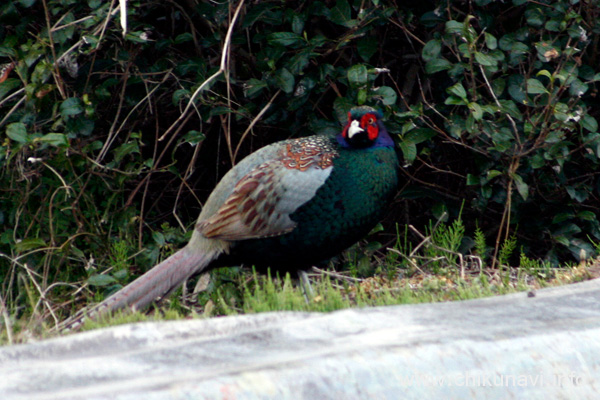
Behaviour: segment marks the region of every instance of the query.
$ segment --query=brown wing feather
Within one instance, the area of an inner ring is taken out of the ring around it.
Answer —
[[[202,222],[198,223],[197,228],[205,237],[227,240],[239,240],[279,235],[291,231],[296,225],[287,215],[277,214],[275,209],[280,197],[275,190],[276,183],[279,179],[276,172],[276,162],[270,162],[262,165],[245,176],[238,182],[232,193],[214,215]]]
[[[338,155],[329,139],[319,135],[277,143],[266,147],[245,159],[226,175],[211,195],[195,227],[201,235],[210,238],[234,241],[280,235],[291,231],[296,227],[296,223],[290,219],[290,215],[312,198],[331,173],[333,161]],[[230,179],[236,179],[237,183],[227,195]],[[247,171],[245,175],[236,175],[239,170]],[[262,163],[255,163],[259,158],[268,159]]]

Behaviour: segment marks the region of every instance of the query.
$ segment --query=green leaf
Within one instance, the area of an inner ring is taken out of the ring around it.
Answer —
[[[25,124],[18,122],[7,125],[6,132],[7,136],[14,141],[23,144],[27,143],[30,141]]]
[[[466,90],[464,89],[463,85],[459,82],[454,85],[446,89],[447,93],[458,97],[464,100],[466,100],[467,96]]]
[[[330,20],[335,23],[346,27],[350,28],[354,27],[357,23],[356,21],[351,19],[351,8],[347,0],[337,0],[335,7],[331,11]]]
[[[570,88],[569,86],[569,91],[570,95],[576,97],[580,97],[588,91],[589,87],[587,84],[578,79],[574,79],[572,82]]]
[[[133,153],[139,153],[139,144],[135,141],[131,141],[122,144],[113,151],[114,159],[115,162],[118,163],[126,156]]]
[[[175,39],[174,38],[174,43],[179,44],[181,44],[187,42],[192,42],[193,40],[193,35],[189,32],[184,32],[184,33],[177,35]]]
[[[290,58],[288,62],[285,63],[285,67],[294,75],[298,75],[302,74],[303,70],[308,66],[310,58],[312,54],[310,52],[302,51],[295,55]]]
[[[511,100],[499,100],[503,112],[507,113],[512,117],[519,121],[523,121],[523,116],[522,114],[515,103]]]
[[[448,20],[445,25],[445,29],[446,33],[451,34],[462,34],[462,33],[464,26],[462,22],[457,21],[453,20]]]
[[[489,170],[486,175],[487,180],[489,181],[493,179],[498,176],[502,175],[502,172],[497,170]]]
[[[511,51],[512,47],[515,42],[514,34],[508,34],[503,36],[499,39],[498,44],[499,48],[504,51]]]
[[[49,144],[56,147],[68,147],[69,143],[67,138],[65,134],[59,133],[49,133],[36,140],[38,141]]]
[[[210,117],[221,115],[225,115],[230,113],[231,111],[229,107],[225,106],[215,106],[210,109]]]
[[[511,55],[524,55],[529,53],[529,46],[524,43],[515,41],[512,44],[510,52],[511,52]]]
[[[416,128],[416,127],[415,123],[411,120],[410,120],[406,122],[402,125],[402,126],[400,134],[403,135],[404,135],[408,132]],[[397,116],[399,115],[397,114],[396,114]]]
[[[378,50],[378,43],[377,39],[373,36],[367,36],[369,37],[362,38],[357,41],[357,49],[359,56],[364,60],[362,61],[368,62],[371,58]]]
[[[445,19],[443,13],[436,12],[438,11],[436,10],[432,11],[426,12],[420,17],[420,22],[425,26],[428,28],[432,28],[445,21]]]
[[[437,135],[437,132],[431,129],[427,128],[418,128],[412,130],[404,136],[404,141],[415,144],[418,144],[426,141]]]
[[[543,13],[539,7],[535,7],[529,9],[525,11],[525,17],[528,24],[535,27],[541,27],[543,24],[545,19]]]
[[[508,86],[508,92],[511,97],[516,101],[522,104],[526,104],[528,103],[526,94],[522,87],[521,83],[516,79],[509,79]]]
[[[577,217],[581,219],[589,221],[593,221],[596,220],[596,215],[594,212],[590,211],[582,211],[577,213]]]
[[[450,96],[445,99],[444,104],[449,105],[464,105],[468,104],[468,101],[464,99],[462,99],[458,97],[452,96]]]
[[[558,235],[553,237],[556,242],[565,246],[569,246],[570,243],[568,239],[563,235]]]
[[[589,196],[588,192],[584,190],[577,190],[575,187],[571,186],[566,186],[566,190],[570,197],[580,203],[582,203],[586,201]]]
[[[575,69],[567,68],[563,68],[555,74],[556,78],[558,78],[561,83],[565,85],[570,85],[573,81],[578,73]]]
[[[48,245],[46,243],[43,239],[39,238],[30,238],[28,239],[24,239],[16,243],[14,247],[17,252],[22,252],[36,249],[40,248],[45,247]]]
[[[425,66],[425,70],[427,74],[432,74],[445,70],[452,68],[452,64],[447,60],[443,58],[436,58],[427,62]]]
[[[565,21],[551,20],[546,22],[544,26],[546,30],[550,31],[551,32],[559,32],[563,30],[566,26],[563,22]]]
[[[517,190],[523,199],[523,200],[527,200],[529,192],[529,188],[528,186],[523,180],[521,176],[517,174],[513,174],[512,176],[514,180]]]
[[[374,96],[378,98],[385,105],[391,105],[395,104],[397,99],[397,95],[394,89],[390,87],[386,86],[382,86],[372,91]]]
[[[205,135],[200,131],[196,130],[190,130],[189,132],[185,134],[183,138],[185,142],[190,144],[192,145],[196,145],[200,143],[205,139]]]
[[[480,64],[483,66],[496,66],[498,61],[494,58],[486,54],[479,52],[475,52],[475,60]]]
[[[113,277],[118,280],[121,280],[125,279],[128,275],[128,271],[125,269],[121,269],[123,270],[116,271],[113,273]]]
[[[361,86],[365,85],[367,83],[368,75],[367,67],[362,64],[358,64],[349,68],[347,72],[347,76],[350,86],[355,88]]]
[[[554,108],[553,113],[554,117],[560,121],[567,121],[569,118],[569,108],[567,104],[560,102],[558,102],[554,104]]]
[[[60,106],[60,112],[63,117],[69,117],[80,114],[84,111],[83,107],[79,98],[72,97],[63,101]]]
[[[534,78],[529,78],[531,79],[527,79],[527,93],[532,94],[543,94],[548,93],[548,92],[544,85],[538,80]]]
[[[427,62],[435,59],[439,58],[441,51],[441,40],[437,39],[433,39],[426,43],[422,51],[422,56],[423,60]]]
[[[490,50],[494,50],[497,48],[498,44],[496,37],[491,34],[487,32],[484,34],[485,38],[486,45]]]
[[[581,126],[587,130],[591,132],[597,132],[598,128],[598,123],[596,119],[590,115],[589,114],[585,114],[582,118],[581,122]]]
[[[492,79],[491,86],[493,91],[496,96],[496,97],[500,97],[504,91],[504,90],[506,86],[506,80],[501,78],[497,78],[493,80]]]
[[[294,77],[286,68],[282,68],[276,72],[275,77],[276,82],[277,86],[281,89],[286,93],[290,94],[294,91],[294,87],[295,83]]]
[[[559,213],[555,215],[552,220],[552,224],[559,224],[570,219],[574,217],[575,216],[571,213]]]
[[[299,15],[295,14],[292,19],[292,29],[295,34],[300,35],[302,34],[304,27],[305,22],[303,18]]]
[[[334,110],[337,118],[340,123],[345,124],[348,118],[348,113],[353,106],[354,108],[355,104],[344,97],[337,97],[333,105]]]
[[[22,85],[22,82],[18,79],[14,78],[10,78],[3,81],[5,82],[0,83],[0,100],[1,100],[9,93]]]
[[[403,154],[404,158],[404,159],[408,164],[412,164],[416,158],[417,153],[417,149],[415,144],[410,142],[403,141],[399,143],[399,146]]]
[[[299,35],[295,33],[291,32],[275,32],[268,35],[267,38],[268,43],[272,45],[290,46],[299,43],[303,41],[303,38]]]
[[[581,228],[575,224],[573,223],[567,223],[565,224],[561,224],[560,227],[553,232],[553,235],[560,235],[571,236],[577,234],[581,232]]]
[[[77,118],[68,118],[65,125],[65,131],[68,135],[71,134],[78,135],[87,136],[91,135],[94,129],[94,121],[83,117]]]
[[[529,162],[531,166],[533,169],[537,169],[542,167],[545,166],[545,161],[542,155],[538,154],[536,154],[529,158]]]
[[[251,99],[255,97],[262,92],[262,90],[268,86],[266,82],[254,78],[250,78],[244,86],[244,88],[245,96]]]
[[[88,278],[87,283],[91,286],[100,286],[100,287],[109,285],[116,282],[115,278],[109,275],[103,275],[97,274]]]
[[[366,88],[362,88],[358,90],[357,97],[357,104],[360,105],[364,105],[366,101],[367,97],[367,90]]]
[[[479,177],[475,175],[468,173],[466,179],[466,184],[470,186],[477,185],[481,184],[479,183],[481,182]]]
[[[156,244],[160,247],[164,246],[166,244],[166,240],[164,234],[161,232],[155,231],[152,233],[152,237],[153,239],[155,244]]]
[[[536,76],[544,76],[548,78],[550,80],[554,79],[549,71],[544,69],[545,70],[541,70],[536,73]]]
[[[474,119],[478,121],[482,119],[483,117],[483,111],[480,105],[474,102],[472,102],[468,104],[469,108],[470,109]]]

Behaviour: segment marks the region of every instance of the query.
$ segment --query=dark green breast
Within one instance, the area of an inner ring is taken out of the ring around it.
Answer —
[[[220,264],[242,263],[263,266],[270,266],[278,270],[291,270],[309,267],[338,254],[365,236],[382,218],[396,191],[398,180],[398,162],[395,150],[391,147],[375,147],[362,149],[344,148],[336,144],[338,154],[333,163],[333,171],[311,200],[295,211],[290,218],[297,223],[296,228],[290,233],[275,237],[240,241],[235,244],[229,257],[225,257]]]

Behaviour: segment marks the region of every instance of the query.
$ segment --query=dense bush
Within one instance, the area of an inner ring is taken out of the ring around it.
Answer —
[[[476,225],[485,232],[494,257],[504,239],[515,234],[525,254],[557,261],[592,253],[594,242],[600,240],[598,216],[600,137],[598,131],[597,82],[600,76],[598,39],[600,8],[593,2],[557,0],[383,2],[379,1],[141,2],[127,1],[127,33],[122,29],[117,1],[21,0],[0,5],[0,130],[4,136],[0,145],[0,293],[7,304],[20,304],[18,299],[39,297],[46,304],[76,292],[76,280],[110,288],[126,281],[131,264],[146,270],[159,256],[186,241],[185,233],[217,179],[237,160],[264,144],[288,137],[337,131],[349,107],[355,104],[374,104],[383,110],[405,161],[403,189],[385,225],[409,223],[422,226],[447,210],[452,218],[460,212],[471,233]]]

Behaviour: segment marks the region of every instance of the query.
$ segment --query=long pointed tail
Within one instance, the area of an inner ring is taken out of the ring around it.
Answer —
[[[187,279],[203,270],[219,255],[220,251],[197,252],[188,245],[171,256],[93,308],[64,323],[62,329],[77,329],[86,318],[95,318],[106,313],[129,307],[139,310],[144,309],[159,297],[164,297],[179,286]]]
[[[204,253],[199,253],[186,246],[116,293],[98,305],[98,307],[108,311],[114,311],[128,306],[135,309],[140,310],[145,308],[159,297],[164,297],[183,283],[188,278],[204,269],[213,259],[215,255]]]

